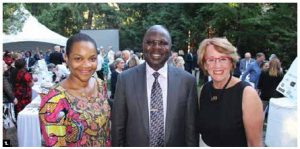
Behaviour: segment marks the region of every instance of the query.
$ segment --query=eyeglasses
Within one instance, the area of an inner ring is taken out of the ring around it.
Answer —
[[[148,46],[152,46],[152,47],[156,45],[156,44],[161,47],[163,46],[167,46],[170,44],[166,41],[158,40],[148,40],[145,42]]]
[[[211,65],[215,64],[218,59],[218,62],[221,64],[227,64],[231,62],[232,60],[232,58],[227,56],[222,56],[218,58],[212,57],[208,57],[204,58],[204,62],[209,65]]]

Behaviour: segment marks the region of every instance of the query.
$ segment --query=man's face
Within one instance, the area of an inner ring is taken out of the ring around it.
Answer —
[[[123,52],[122,55],[123,60],[126,61],[129,59],[129,54],[127,52]]]
[[[172,53],[172,58],[174,59],[178,57],[178,54],[176,53]]]
[[[171,45],[169,36],[168,35],[166,30],[160,29],[157,29],[147,32],[144,38],[143,43],[144,56],[145,60],[149,65],[152,69],[156,70],[156,71],[163,67],[165,63],[168,59],[171,53],[170,48]]]
[[[25,54],[25,58],[26,56],[27,58],[30,56],[29,52],[26,52]]]
[[[258,58],[260,62],[263,62],[265,60],[265,56],[263,55]]]
[[[245,57],[246,59],[250,59],[251,58],[251,54],[249,53],[245,53]]]
[[[54,47],[55,51],[60,52],[60,47],[58,46],[56,46]]]

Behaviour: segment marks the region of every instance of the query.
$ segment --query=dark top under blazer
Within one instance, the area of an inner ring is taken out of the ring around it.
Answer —
[[[149,146],[149,122],[148,105],[146,79],[146,65],[145,63],[122,72],[118,77],[116,88],[114,106],[112,114],[112,146]],[[186,72],[177,68],[168,65],[168,84],[167,103],[165,129],[165,146],[199,146],[199,134],[196,126],[197,122],[197,115],[198,113],[197,102],[196,81],[194,77]]]

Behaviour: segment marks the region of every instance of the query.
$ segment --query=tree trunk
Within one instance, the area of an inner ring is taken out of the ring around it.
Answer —
[[[87,27],[86,29],[92,29],[93,15],[93,11],[89,10],[88,14]]]

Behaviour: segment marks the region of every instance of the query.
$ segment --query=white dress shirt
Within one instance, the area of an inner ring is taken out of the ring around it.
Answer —
[[[157,72],[160,74],[158,78],[158,81],[162,90],[163,102],[164,121],[164,129],[165,127],[166,117],[167,99],[167,93],[168,85],[167,87],[168,81],[168,66],[166,62],[165,65],[160,69]],[[149,123],[150,126],[150,108],[151,94],[152,86],[155,80],[153,73],[157,71],[153,70],[146,62],[146,75],[147,91],[148,103]]]
[[[26,62],[26,69],[29,70],[29,57],[25,58]]]

